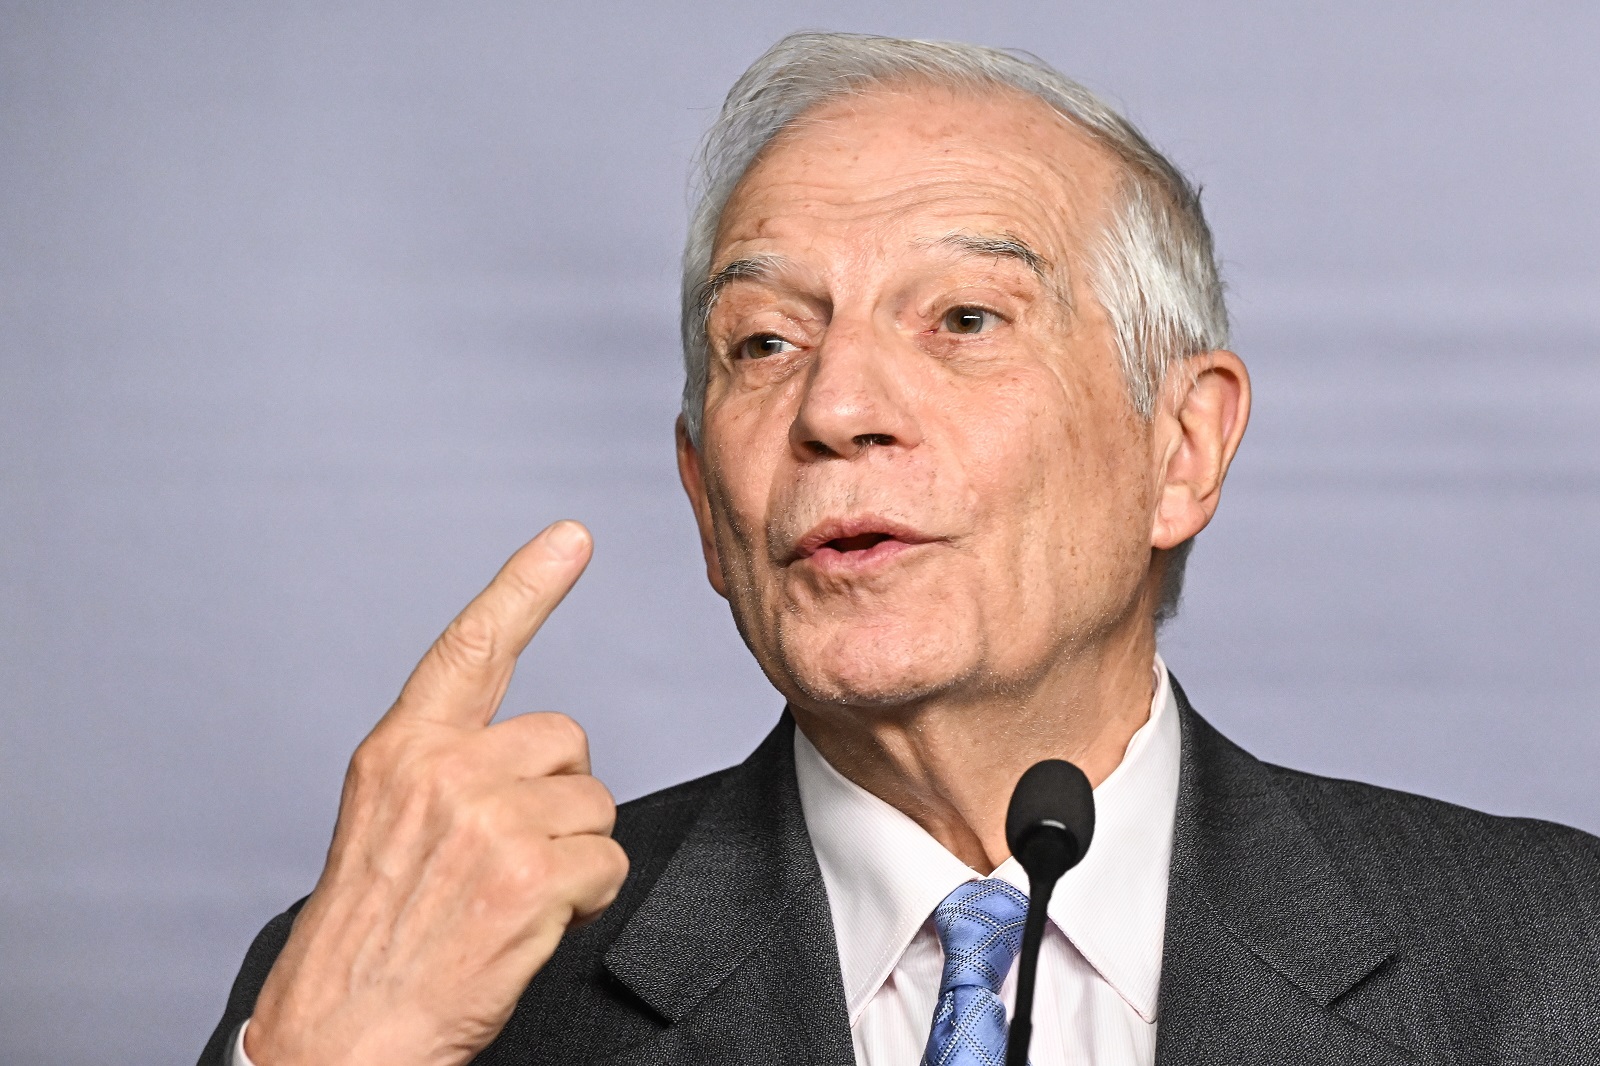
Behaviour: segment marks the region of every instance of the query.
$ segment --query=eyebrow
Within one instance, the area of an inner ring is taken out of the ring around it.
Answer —
[[[734,282],[745,280],[765,280],[780,272],[788,265],[788,261],[779,255],[764,254],[739,258],[731,261],[717,270],[700,286],[696,296],[696,306],[702,322],[706,319],[724,289]]]
[[[1042,281],[1049,281],[1050,261],[1019,238],[1009,233],[993,234],[977,234],[954,232],[938,239],[933,243],[958,250],[966,254],[1014,260],[1024,264]]]
[[[1015,260],[1025,265],[1042,281],[1050,284],[1049,261],[1020,238],[1008,233],[994,234],[977,234],[953,232],[930,243],[955,249],[965,254]],[[701,322],[706,321],[724,289],[735,282],[748,280],[763,281],[781,272],[791,264],[786,258],[774,254],[761,254],[734,259],[714,272],[698,289],[695,304]]]

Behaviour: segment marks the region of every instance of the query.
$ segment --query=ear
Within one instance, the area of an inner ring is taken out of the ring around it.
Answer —
[[[1251,392],[1248,373],[1241,359],[1232,351],[1220,350],[1192,356],[1168,373],[1173,387],[1164,389],[1156,428],[1158,501],[1152,524],[1151,543],[1153,548],[1170,549],[1194,536],[1209,523],[1219,503],[1222,484],[1245,431],[1250,408]]]
[[[693,510],[699,531],[708,579],[714,590],[726,600],[727,592],[720,565],[712,521],[712,514],[699,451],[689,436],[683,418],[679,415],[675,427],[677,459],[680,479]]]

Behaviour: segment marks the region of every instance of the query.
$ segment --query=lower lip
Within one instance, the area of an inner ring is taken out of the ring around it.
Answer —
[[[881,567],[920,545],[894,539],[879,542],[869,548],[852,551],[840,551],[827,546],[820,547],[804,560],[813,568],[827,574],[856,574]]]

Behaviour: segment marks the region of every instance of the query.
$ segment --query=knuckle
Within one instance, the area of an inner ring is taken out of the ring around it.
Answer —
[[[575,778],[581,792],[596,808],[612,812],[616,810],[616,804],[610,789],[598,778],[592,775],[582,775]]]
[[[428,792],[438,801],[447,806],[460,806],[477,776],[477,770],[469,756],[457,750],[445,750],[432,753],[430,757],[418,760],[413,771],[426,785]]]
[[[378,743],[370,736],[357,745],[350,759],[346,779],[353,785],[362,785],[371,780],[376,774],[383,761],[377,749]]]
[[[592,913],[605,909],[615,901],[626,881],[630,867],[629,859],[621,846],[609,838],[604,838],[604,846],[598,849],[594,861],[594,870],[598,883],[591,899]]]
[[[588,747],[587,734],[576,720],[561,712],[543,712],[537,715],[541,729],[543,743],[564,754],[587,756]]]
[[[506,569],[500,577],[518,599],[527,602],[540,602],[549,595],[548,584],[535,568],[527,566],[514,566]]]
[[[626,879],[631,866],[630,861],[624,848],[612,838],[605,838],[607,846],[602,849],[603,861],[608,862],[608,869],[609,879],[613,886],[613,898],[616,891]]]
[[[390,740],[377,731],[360,741],[352,754],[347,771],[347,782],[352,788],[363,789],[375,786],[390,776],[395,760],[394,746]]]
[[[499,635],[494,626],[484,619],[473,614],[465,614],[454,619],[441,635],[436,645],[440,657],[447,665],[466,671],[476,672],[485,669],[496,660],[500,645]]]
[[[546,892],[553,878],[554,871],[548,847],[532,844],[517,851],[516,856],[506,863],[503,873],[503,881],[512,894],[521,899],[536,898]]]
[[[608,787],[596,777],[584,775],[573,778],[572,786],[576,794],[576,802],[584,810],[597,819],[603,819],[608,825],[614,821],[616,810],[616,803]]]
[[[504,846],[501,821],[490,807],[481,803],[460,803],[452,800],[445,801],[438,809],[450,850],[457,860],[465,866],[471,867],[488,860],[490,870],[494,867],[497,855]]]
[[[511,737],[531,755],[563,765],[585,765],[588,759],[588,747],[587,734],[575,720],[563,713],[546,711],[523,714],[500,723],[490,728],[505,731],[499,735]]]

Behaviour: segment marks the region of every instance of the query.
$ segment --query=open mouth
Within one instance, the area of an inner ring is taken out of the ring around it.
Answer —
[[[792,559],[807,560],[811,566],[827,571],[837,570],[854,571],[880,564],[904,551],[934,539],[913,529],[874,516],[858,516],[853,518],[828,520],[821,523],[795,543]]]
[[[891,534],[880,532],[869,532],[843,537],[835,538],[826,542],[823,546],[842,553],[855,552],[868,550],[883,542],[895,539]]]

